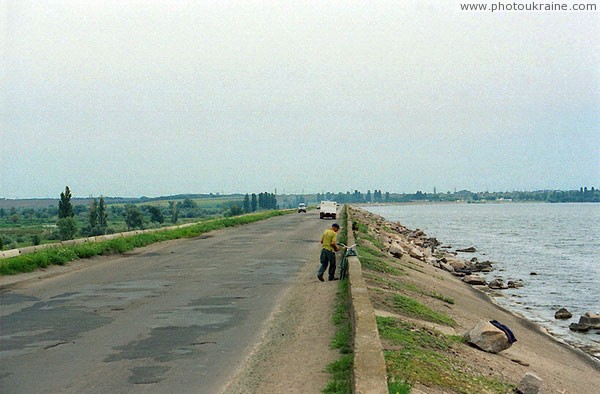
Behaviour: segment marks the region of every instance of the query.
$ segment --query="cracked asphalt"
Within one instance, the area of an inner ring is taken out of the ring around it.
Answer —
[[[58,275],[45,275],[8,285],[0,277],[0,393],[218,393],[260,341],[270,317],[283,293],[300,269],[312,263],[317,271],[320,234],[331,222],[320,220],[314,211],[304,214],[291,214],[251,224],[219,231],[194,239],[171,241],[139,249],[122,256],[100,257],[59,268]]]

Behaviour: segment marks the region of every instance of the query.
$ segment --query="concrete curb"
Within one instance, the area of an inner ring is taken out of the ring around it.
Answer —
[[[352,256],[348,258],[349,270],[349,279],[352,307],[352,317],[354,341],[353,392],[357,394],[379,394],[388,392],[386,366],[382,347],[377,328],[374,310],[368,294],[367,288],[363,278],[360,261],[357,256]],[[347,244],[352,246],[355,242],[354,235],[352,231],[352,221],[347,209],[347,223],[348,235]]]

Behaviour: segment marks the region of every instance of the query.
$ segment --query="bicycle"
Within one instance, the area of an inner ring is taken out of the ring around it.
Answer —
[[[348,275],[348,257],[353,256],[357,256],[357,253],[353,248],[357,245],[355,244],[348,246],[342,243],[339,244],[345,248],[346,248],[346,250],[342,259],[340,266],[340,280],[341,280],[345,279]]]

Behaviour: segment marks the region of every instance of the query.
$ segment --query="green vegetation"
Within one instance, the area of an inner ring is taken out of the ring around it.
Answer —
[[[0,199],[0,250],[19,248],[40,244],[53,243],[63,240],[123,232],[132,229],[151,229],[176,224],[191,223],[206,219],[238,216],[242,214],[260,211],[278,209],[277,197],[271,193],[252,194],[255,204],[248,204],[247,208],[242,206],[244,202],[244,195],[180,195],[171,197],[126,199],[100,196],[99,200],[92,197],[84,199],[72,197],[68,185],[58,199],[12,200]]]
[[[462,344],[463,340],[460,336],[447,336],[432,330],[401,322],[393,318],[378,317],[377,321],[380,337],[393,346],[394,350],[388,350],[384,352],[389,373],[393,376],[391,380],[398,382],[418,382],[427,386],[435,386],[460,393],[471,394],[477,394],[482,392],[495,393],[502,393],[511,392],[512,386],[497,379],[479,374],[463,361],[454,355],[452,349]]]
[[[353,357],[352,350],[352,327],[350,317],[351,304],[349,283],[348,279],[339,281],[335,312],[332,318],[333,322],[336,327],[336,331],[332,340],[332,348],[340,350],[341,356],[340,358],[327,366],[326,371],[331,374],[330,380],[325,388],[322,392],[328,394],[350,394],[352,390]],[[347,239],[346,212],[346,206],[342,212],[341,228],[338,234],[338,243],[346,243]]]
[[[336,310],[333,317],[333,321],[336,327],[336,331],[332,341],[332,347],[340,350],[341,356],[340,358],[327,366],[326,370],[331,374],[331,378],[323,392],[327,394],[348,394],[352,392],[352,371],[353,365],[352,342],[352,328],[350,318],[350,311],[351,307],[350,302],[349,281],[346,279],[339,282],[337,298]]]
[[[365,247],[361,246],[357,246],[357,251],[359,258],[361,262],[361,266],[367,269],[392,275],[399,276],[403,274],[401,270],[391,265],[387,262],[384,254],[380,251]]]
[[[410,393],[411,389],[411,385],[406,382],[397,382],[394,380],[390,379],[388,382],[388,390],[389,394],[406,394]]]
[[[33,253],[0,260],[0,275],[10,275],[23,272],[30,272],[36,269],[46,267],[51,264],[62,265],[70,261],[80,258],[88,258],[92,256],[124,252],[153,243],[173,239],[194,237],[213,230],[250,223],[292,212],[288,211],[274,210],[276,211],[266,211],[237,217],[206,220],[187,227],[142,234],[94,243],[93,242],[70,246],[51,247]]]
[[[455,321],[446,315],[435,311],[415,300],[409,297],[399,294],[394,295],[394,306],[405,314],[411,316],[436,323],[444,324],[452,327],[456,325]]]

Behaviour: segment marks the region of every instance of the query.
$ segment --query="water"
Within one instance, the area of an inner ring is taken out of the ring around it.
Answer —
[[[524,288],[501,290],[503,296],[494,298],[499,304],[541,325],[554,336],[595,356],[600,358],[600,336],[598,330],[592,330],[587,333],[576,333],[569,330],[568,326],[586,312],[600,313],[600,204],[495,203],[477,204],[454,203],[450,204],[415,204],[380,206],[367,206],[367,210],[412,229],[421,228],[428,236],[437,238],[443,245],[451,245],[454,250],[474,246],[478,252],[473,254],[459,253],[459,257],[493,261],[495,270],[487,275],[488,279],[499,276],[505,280],[522,279],[525,283]],[[555,320],[554,314],[563,306],[573,313],[572,320]]]

